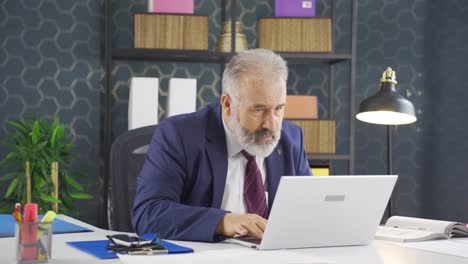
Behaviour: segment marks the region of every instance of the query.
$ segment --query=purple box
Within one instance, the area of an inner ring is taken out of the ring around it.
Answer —
[[[314,17],[316,8],[316,0],[275,0],[275,16],[298,17]]]

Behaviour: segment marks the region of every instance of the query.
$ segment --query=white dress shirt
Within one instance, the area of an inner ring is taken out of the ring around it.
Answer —
[[[226,182],[221,207],[221,209],[235,213],[240,213],[242,214],[247,213],[243,194],[244,190],[244,179],[247,160],[241,152],[243,149],[237,140],[235,136],[226,125],[223,119],[223,124],[225,133],[227,146],[228,162]],[[259,157],[256,157],[256,162],[262,176],[263,185],[266,186],[266,165],[263,158]],[[266,200],[268,205],[268,193],[265,191]]]

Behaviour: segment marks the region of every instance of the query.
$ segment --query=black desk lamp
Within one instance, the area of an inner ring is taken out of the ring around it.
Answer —
[[[359,111],[356,117],[358,120],[369,123],[383,125],[387,125],[387,169],[388,175],[392,175],[392,131],[391,129],[393,125],[401,125],[413,123],[417,120],[413,104],[408,100],[399,94],[396,90],[397,81],[396,79],[395,72],[389,66],[383,73],[380,82],[380,89],[377,93],[362,101],[359,107]],[[391,199],[390,197],[387,208],[388,217],[392,216],[391,209]]]

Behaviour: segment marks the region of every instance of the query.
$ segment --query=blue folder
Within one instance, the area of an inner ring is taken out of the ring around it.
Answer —
[[[54,234],[75,233],[82,232],[92,232],[92,230],[83,227],[78,225],[67,222],[57,218],[55,218],[52,226]],[[0,238],[5,237],[13,237],[15,229],[14,225],[15,221],[11,214],[0,214]],[[40,220],[43,216],[39,216]]]
[[[108,244],[108,240],[94,240],[92,241],[81,241],[65,242],[69,245],[86,253],[94,256],[99,259],[110,259],[117,258],[116,254],[105,248]],[[162,241],[163,246],[168,249],[168,254],[188,253],[192,253],[193,249],[165,241]]]

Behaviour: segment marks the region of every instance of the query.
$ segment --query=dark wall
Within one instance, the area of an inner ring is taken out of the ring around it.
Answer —
[[[466,206],[447,206],[465,201],[467,161],[463,154],[468,150],[465,139],[467,124],[464,120],[467,76],[467,50],[463,44],[467,42],[467,4],[462,0],[452,0],[429,4],[429,0],[358,0],[358,49],[357,60],[356,103],[377,91],[379,79],[383,70],[388,66],[395,68],[400,84],[397,89],[415,104],[418,120],[415,124],[393,128],[394,172],[401,176],[394,193],[393,205],[395,213],[409,215],[448,218],[467,221]],[[34,1],[0,0],[0,140],[11,130],[6,124],[6,120],[29,116],[34,113],[49,118],[57,116],[70,125],[77,156],[72,166],[82,171],[89,178],[80,180],[96,198],[89,202],[80,204],[79,218],[96,225],[102,225],[104,220],[102,186],[101,134],[102,71],[103,18],[102,1],[91,0],[63,1],[40,0]],[[216,101],[219,96],[220,68],[219,64],[176,63],[147,62],[116,62],[112,69],[112,133],[114,138],[127,129],[128,88],[131,76],[160,77],[159,109],[160,119],[164,118],[169,77],[198,78],[197,108]],[[357,174],[386,174],[386,152],[385,127],[365,124],[356,120],[356,140],[355,165]],[[319,96],[321,117],[329,116],[327,105],[329,69],[326,65],[291,65],[288,94],[314,94]],[[146,0],[112,0],[114,26],[113,47],[132,47],[133,25],[131,13],[145,11]],[[341,63],[335,67],[336,91],[334,115],[340,120],[337,124],[338,152],[347,152],[347,132],[349,63]],[[241,0],[240,17],[250,48],[255,47],[256,18],[274,14],[274,0],[250,1]],[[350,0],[336,0],[337,16],[334,24],[335,36],[334,40],[336,51],[349,52],[350,26],[349,22]],[[196,1],[196,14],[209,14],[209,47],[213,50],[220,27],[219,0]],[[330,1],[318,0],[318,15],[330,16]],[[336,173],[346,173],[346,166],[337,163]],[[6,148],[0,145],[0,159],[6,155]],[[3,195],[6,184],[0,181],[0,190]]]
[[[422,207],[424,216],[450,219],[468,222],[468,206],[466,202],[468,198],[468,123],[467,119],[468,109],[467,99],[468,93],[468,2],[461,0],[447,2],[431,1],[428,7],[428,22],[426,30],[426,41],[424,62],[426,75],[425,86],[427,93],[427,100],[425,106],[426,121],[423,125],[425,130],[424,139],[425,146],[423,176],[421,183],[424,191],[422,196],[424,203]]]
[[[358,93],[358,102],[367,96],[377,91],[379,75],[388,66],[395,68],[400,84],[397,90],[414,103],[417,113],[418,121],[413,124],[394,128],[393,139],[393,171],[400,176],[393,195],[393,208],[395,214],[410,215],[459,221],[464,222],[468,221],[468,207],[464,204],[468,197],[468,159],[466,155],[468,151],[468,143],[465,139],[468,131],[468,124],[466,118],[468,107],[464,100],[468,94],[468,50],[465,45],[468,40],[468,4],[464,0],[434,1],[417,0],[409,1],[359,1],[357,89]],[[386,172],[386,154],[385,127],[365,124],[357,122],[356,162],[357,172],[367,174],[380,174]]]
[[[87,179],[77,179],[95,199],[78,203],[79,209],[78,218],[86,220],[94,224],[101,225],[103,216],[102,207],[103,201],[99,194],[103,189],[100,173],[100,132],[101,126],[100,117],[101,113],[100,98],[101,58],[102,14],[100,1],[91,0],[69,1],[38,0],[32,1],[0,0],[0,141],[4,139],[5,135],[14,130],[6,124],[7,120],[29,117],[36,115],[50,119],[58,116],[63,123],[68,124],[76,156],[71,168],[85,174]],[[7,182],[0,182],[0,202],[5,193]],[[4,145],[0,145],[0,160],[6,156],[7,150]]]
[[[426,8],[426,1],[409,1],[405,0],[393,1],[358,1],[358,24],[356,102],[356,110],[363,99],[377,92],[379,88],[379,81],[383,71],[388,67],[392,67],[396,72],[398,82],[397,91],[414,103],[418,121],[413,124],[392,128],[393,136],[393,173],[400,175],[393,194],[392,203],[392,210],[394,214],[399,214],[416,216],[421,214],[421,207],[423,203],[421,199],[422,192],[423,166],[424,145],[422,140],[425,132],[424,125],[426,117],[424,103],[428,98],[427,88],[424,81],[427,75],[424,71],[424,46],[428,40],[425,35],[425,30],[428,18]],[[386,126],[374,125],[356,121],[356,174],[387,174],[387,163]]]

